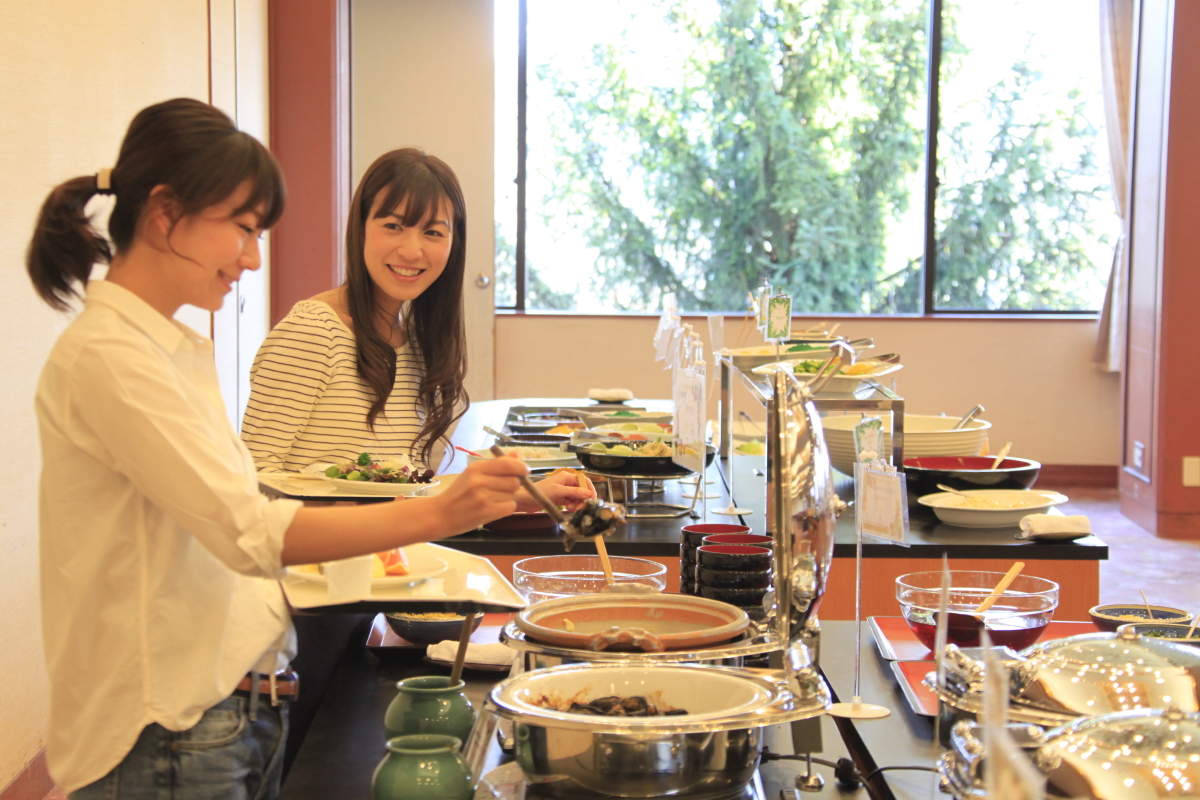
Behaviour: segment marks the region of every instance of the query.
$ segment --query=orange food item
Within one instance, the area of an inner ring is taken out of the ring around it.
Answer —
[[[386,575],[393,576],[401,576],[409,574],[409,568],[406,556],[400,548],[396,548],[391,550],[380,552],[375,555],[381,560]]]

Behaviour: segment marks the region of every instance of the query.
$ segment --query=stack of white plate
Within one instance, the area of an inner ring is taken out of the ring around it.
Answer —
[[[959,418],[925,415],[906,414],[904,420],[904,458],[926,456],[975,456],[980,454],[991,426],[990,422],[973,418],[963,429],[953,430]],[[833,467],[844,474],[852,475],[855,456],[853,429],[861,420],[861,414],[855,413],[850,415],[822,417],[824,432]],[[882,413],[885,445],[883,455],[890,456],[892,419],[890,414]]]

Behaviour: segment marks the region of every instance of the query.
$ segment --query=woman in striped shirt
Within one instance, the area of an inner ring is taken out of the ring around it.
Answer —
[[[418,467],[430,466],[431,452],[470,402],[463,385],[467,357],[461,299],[466,246],[465,200],[455,174],[443,161],[412,147],[383,154],[367,169],[352,200],[346,235],[346,283],[300,303],[269,333],[251,368],[251,391],[241,433],[259,468],[298,471],[317,463],[350,461],[364,451],[381,458],[409,457]],[[592,495],[576,485],[574,477],[562,474],[542,483],[553,500],[570,505]]]

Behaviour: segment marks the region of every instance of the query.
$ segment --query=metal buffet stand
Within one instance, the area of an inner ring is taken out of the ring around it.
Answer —
[[[890,412],[893,417],[892,442],[892,463],[900,467],[903,463],[905,400],[877,382],[867,380],[860,390],[848,395],[818,394],[812,401],[819,412]],[[754,398],[766,407],[771,403],[774,392],[769,376],[758,375],[739,368],[727,350],[718,354],[720,389],[719,434],[718,453],[721,458],[729,458],[733,452],[733,428],[734,416],[733,389],[735,372]]]

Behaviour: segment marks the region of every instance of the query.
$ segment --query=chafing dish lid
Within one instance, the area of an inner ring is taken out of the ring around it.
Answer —
[[[1103,633],[1087,634],[1041,643],[1021,651],[1029,665],[1069,665],[1102,671],[1123,670],[1145,671],[1168,668],[1177,669],[1200,670],[1200,649],[1140,635],[1131,631],[1120,633]]]
[[[1137,800],[1149,798],[1200,796],[1200,716],[1172,710],[1135,710],[1082,719],[1050,731],[1035,757],[1039,767],[1048,774],[1048,787],[1057,795],[1108,800]]]

